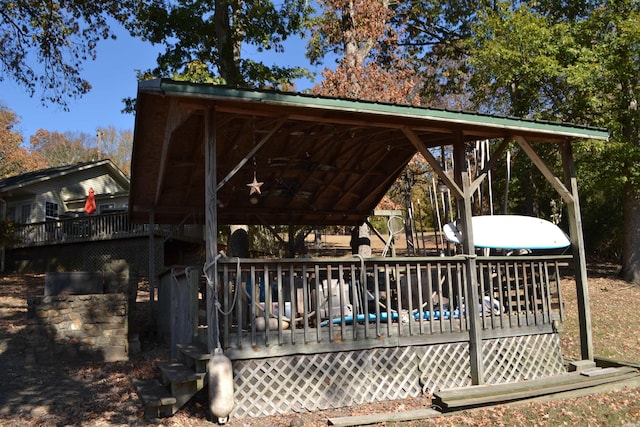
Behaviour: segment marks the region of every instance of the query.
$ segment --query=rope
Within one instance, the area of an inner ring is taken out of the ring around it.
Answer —
[[[217,297],[217,292],[216,295],[215,302],[215,306],[218,312],[224,316],[227,316],[231,314],[236,304],[239,292],[238,291],[238,286],[242,287],[241,273],[240,258],[236,258],[237,265],[236,270],[236,276],[235,285],[233,291],[233,297],[232,302],[229,308],[229,311],[225,312],[222,308],[222,306]]]
[[[368,292],[366,280],[365,261],[362,255],[358,254],[353,254],[355,257],[360,259],[360,283],[361,291],[362,298],[367,298],[369,297],[364,295],[368,294]],[[365,301],[360,301],[358,296],[356,300],[358,305],[362,303],[363,305],[368,303]],[[364,311],[364,307],[356,306],[357,311]]]
[[[221,251],[213,260],[213,261],[207,264],[205,263],[203,267],[203,273],[206,279],[207,285],[207,297],[212,294],[213,298],[213,306],[216,307],[219,305],[217,291],[214,287],[214,282],[213,278],[217,273],[217,262],[220,258],[224,256]],[[222,348],[219,336],[219,334],[216,334],[217,339],[215,345],[215,351],[222,352]],[[216,315],[218,326],[220,323],[220,318],[218,312]],[[213,266],[213,274],[209,273]],[[209,306],[207,306],[207,310],[209,310]]]

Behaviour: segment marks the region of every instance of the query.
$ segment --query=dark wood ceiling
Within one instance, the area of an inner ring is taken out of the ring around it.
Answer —
[[[444,118],[414,114],[430,110],[380,104],[268,92],[232,90],[208,85],[193,85],[163,80],[141,85],[139,89],[133,151],[130,210],[132,222],[148,223],[152,211],[155,223],[203,222],[205,213],[205,129],[208,117],[212,117],[216,148],[216,177],[219,224],[249,224],[352,225],[361,223],[368,217],[418,149],[415,144],[423,144],[426,148],[452,144],[456,138],[471,142],[479,139],[512,137],[516,133],[537,140],[556,142],[570,138],[571,131],[578,135],[601,132],[591,129],[556,126],[539,130],[539,123],[525,127],[518,121],[511,127],[503,125],[502,119],[488,117],[484,124],[476,115],[441,112]],[[262,193],[250,198],[250,186],[255,174]]]

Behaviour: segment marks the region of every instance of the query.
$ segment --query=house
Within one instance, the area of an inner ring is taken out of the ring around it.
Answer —
[[[61,271],[102,271],[104,264],[114,259],[124,259],[137,274],[146,276],[148,271],[150,246],[150,228],[146,225],[131,225],[128,218],[130,180],[111,160],[106,159],[38,170],[0,180],[0,210],[2,218],[15,224],[15,236],[4,248],[3,271],[36,272]],[[178,234],[174,228],[156,225],[151,235],[157,264],[163,266],[165,247],[170,247],[172,241],[184,235],[184,224]],[[85,213],[85,204],[91,190],[93,190],[96,209],[93,213]],[[202,239],[197,228],[193,240],[198,242]]]
[[[90,189],[94,188],[97,213],[119,210],[126,211],[128,207],[129,191],[129,178],[123,174],[110,159],[55,167],[29,172],[0,180],[0,202],[3,208],[3,217],[18,224],[29,224],[57,220],[65,217],[84,213],[84,206]]]
[[[171,415],[203,386],[206,354],[223,353],[232,362],[235,405],[212,414],[220,419],[282,414],[418,396],[441,389],[513,382],[560,375],[565,371],[558,333],[565,302],[559,290],[560,268],[574,268],[583,360],[593,361],[586,265],[572,143],[585,138],[608,140],[606,129],[364,101],[163,80],[139,82],[133,151],[130,220],[135,223],[180,223],[193,216],[205,219],[206,262],[192,267],[177,266],[160,281],[159,312],[171,325],[172,352],[182,361],[159,364],[164,382],[172,384],[173,399],[150,401],[145,411],[152,415]],[[364,222],[415,153],[421,153],[455,200],[455,211],[464,232],[460,255],[401,258],[273,259],[221,257],[217,250],[218,226],[224,224],[305,225],[359,225]],[[497,159],[508,149],[521,150],[566,202],[571,254],[484,256],[476,251],[473,239],[474,193],[496,163],[491,160],[476,178],[468,172],[466,155],[468,147],[487,138],[497,142],[491,158]],[[536,151],[542,146],[557,149],[563,165],[563,176],[558,177]],[[206,281],[206,320],[199,319],[198,282],[204,273]],[[444,146],[449,153],[454,175],[447,173],[438,158]],[[498,300],[505,308],[491,309],[482,302]],[[217,407],[216,394],[211,392],[210,404]],[[204,353],[193,348],[204,344]]]

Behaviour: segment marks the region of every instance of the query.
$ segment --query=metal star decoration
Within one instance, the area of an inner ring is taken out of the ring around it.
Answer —
[[[253,182],[252,182],[246,185],[250,187],[250,191],[249,195],[257,194],[261,194],[260,186],[261,187],[264,183],[265,182],[258,182],[256,177],[256,173],[254,171],[254,175]]]

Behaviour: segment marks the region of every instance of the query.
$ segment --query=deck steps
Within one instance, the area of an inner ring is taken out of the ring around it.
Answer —
[[[170,360],[168,361],[161,361],[156,363],[161,372],[162,376],[162,383],[166,385],[173,383],[183,383],[193,381],[203,380],[205,375],[196,373],[194,370],[178,360]]]
[[[168,389],[161,384],[157,379],[143,380],[133,378],[133,383],[139,396],[142,401],[144,408],[144,414],[145,418],[149,419],[172,416],[175,413],[173,408],[177,401],[175,397],[171,395]]]
[[[640,376],[640,374],[636,368],[627,366],[612,368],[594,368],[579,372],[572,372],[562,375],[521,382],[489,385],[483,385],[443,390],[433,393],[433,404],[444,412],[454,410],[489,404],[503,403],[573,390],[591,387],[632,378]]]
[[[177,360],[185,364],[186,366],[193,367],[196,373],[206,373],[207,363],[212,356],[211,354],[207,352],[199,346],[194,344],[177,344],[178,349]]]
[[[173,415],[196,394],[206,386],[206,367],[211,355],[196,345],[179,345],[177,359],[157,362],[157,366],[161,373],[161,379],[145,380],[133,379],[134,384],[143,403],[145,418],[150,418],[168,417]]]

